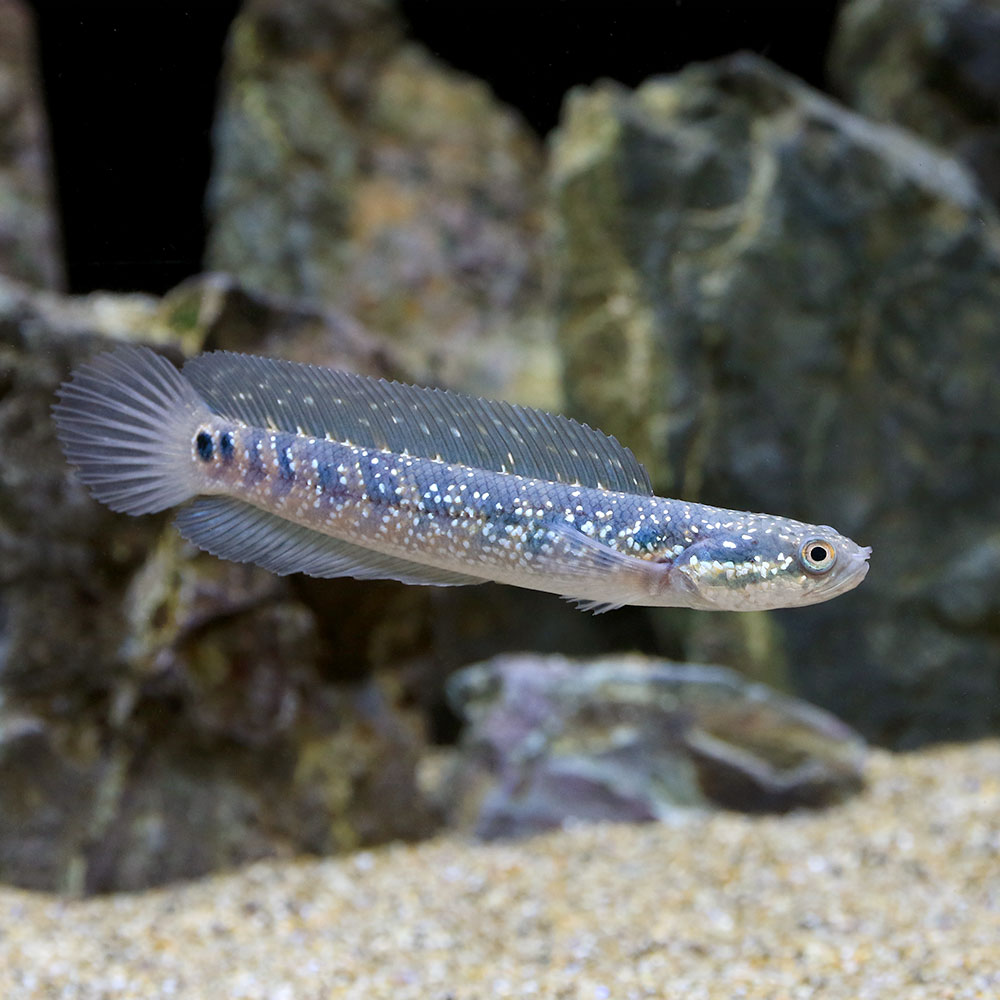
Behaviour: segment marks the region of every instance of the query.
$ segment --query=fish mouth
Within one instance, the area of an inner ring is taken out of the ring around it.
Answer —
[[[872,553],[872,546],[858,546],[856,555],[854,557],[855,567],[856,571],[860,573],[859,582],[866,576],[870,566],[869,560]]]
[[[818,587],[816,593],[820,601],[829,599],[856,588],[865,578],[870,568],[869,560],[873,549],[869,546],[859,546],[852,543],[854,549],[844,553],[844,565],[839,573],[835,571],[826,582]]]

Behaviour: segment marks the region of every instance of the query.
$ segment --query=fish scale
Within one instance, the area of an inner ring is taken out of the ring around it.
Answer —
[[[816,603],[855,587],[867,572],[869,551],[826,526],[653,496],[646,472],[626,447],[586,425],[527,407],[377,380],[345,372],[225,352],[198,356],[181,372],[147,349],[124,348],[85,364],[64,387],[54,411],[62,447],[96,497],[118,510],[139,514],[182,503],[176,522],[184,537],[220,557],[256,563],[278,573],[398,579],[409,583],[453,585],[493,581],[556,593],[595,611],[628,604],[738,610]]]

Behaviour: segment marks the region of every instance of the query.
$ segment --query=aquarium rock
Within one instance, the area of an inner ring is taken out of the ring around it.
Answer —
[[[829,714],[723,668],[620,655],[581,661],[524,654],[503,656],[458,672],[448,684],[453,703],[467,721],[456,772],[447,783],[448,806],[454,825],[487,839],[523,835],[577,821],[644,821],[669,818],[685,808],[725,808],[753,812],[784,812],[794,808],[823,806],[842,799],[861,788],[865,745],[858,735]]]
[[[544,185],[542,145],[514,111],[500,105],[483,82],[445,67],[418,45],[405,41],[405,28],[392,3],[314,0],[291,4],[249,0],[231,28],[214,131],[215,164],[209,188],[208,266],[234,274],[255,288],[337,306],[391,339],[415,380],[441,382],[477,394],[548,407],[559,403],[559,376],[552,319],[542,282]]]
[[[1000,8],[986,0],[852,0],[839,8],[828,66],[833,89],[851,107],[875,120],[900,125],[965,161],[994,205],[1000,204]]]
[[[31,7],[20,0],[0,0],[0,178],[0,273],[38,287],[60,289],[65,284],[47,124],[35,56],[36,44]]]
[[[133,889],[202,874],[265,856],[324,853],[429,833],[434,823],[415,782],[417,743],[400,714],[365,670],[364,647],[335,644],[291,583],[254,568],[223,563],[180,542],[164,517],[116,518],[91,501],[58,451],[50,414],[56,388],[81,361],[124,340],[151,341],[179,361],[182,346],[263,341],[280,330],[310,337],[315,353],[362,370],[386,363],[375,343],[324,318],[214,279],[189,284],[160,302],[147,296],[96,295],[69,299],[0,280],[0,687],[0,882],[72,893]],[[352,605],[341,602],[339,618],[353,618]]]
[[[949,575],[973,563],[1000,521],[1000,325],[1000,220],[963,164],[901,129],[866,121],[757,57],[740,54],[649,81],[633,92],[608,82],[570,95],[552,153],[561,268],[560,339],[572,412],[629,443],[665,493],[752,510],[779,510],[862,537],[877,553],[864,591],[827,606],[781,616],[774,656],[782,651],[793,690],[851,722],[869,737],[899,746],[1000,731],[1000,634],[981,614],[938,610]]]

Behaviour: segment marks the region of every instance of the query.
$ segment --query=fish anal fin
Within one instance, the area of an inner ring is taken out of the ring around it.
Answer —
[[[486,581],[480,578],[427,566],[382,553],[320,533],[230,497],[204,496],[196,499],[178,512],[175,522],[181,534],[195,545],[218,557],[238,562],[254,563],[278,575],[298,572],[317,577],[352,577],[362,579],[392,579],[411,584],[446,586],[479,584]]]

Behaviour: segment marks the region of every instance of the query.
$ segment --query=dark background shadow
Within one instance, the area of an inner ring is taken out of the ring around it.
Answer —
[[[202,205],[211,162],[210,132],[227,28],[239,8],[238,0],[143,2],[35,0],[44,87],[50,118],[70,290],[78,294],[100,289],[161,293],[201,268],[205,229]],[[450,65],[486,80],[501,99],[518,108],[539,135],[555,126],[563,96],[570,87],[607,76],[632,86],[653,74],[673,72],[686,64],[746,48],[761,54],[822,89],[823,67],[836,7],[830,0],[811,3],[696,0],[646,4],[534,3],[477,4],[407,0],[400,5],[413,37]]]

